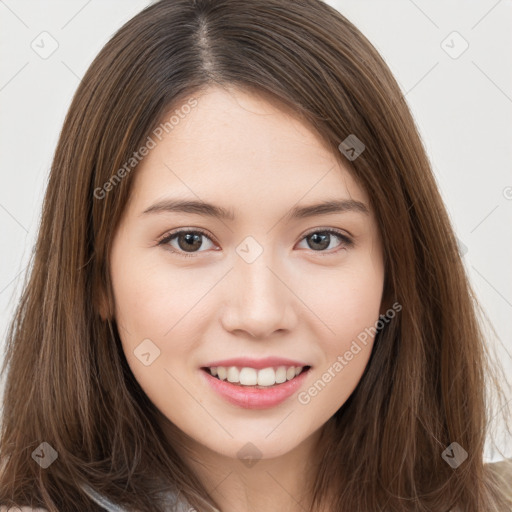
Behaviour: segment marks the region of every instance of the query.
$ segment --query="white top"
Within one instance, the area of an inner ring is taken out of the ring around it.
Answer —
[[[506,486],[507,490],[512,488],[512,459],[506,459],[501,461],[490,463],[489,466],[495,474],[500,476],[506,482],[511,484]],[[86,494],[95,502],[109,512],[127,512],[126,509],[114,504],[88,486],[81,486]],[[166,502],[169,512],[191,512],[193,509],[184,498],[178,499],[176,492],[169,491],[166,497]],[[8,509],[4,506],[0,506],[0,512],[49,512],[45,509],[41,508],[34,509],[30,507],[17,507]],[[450,512],[462,512],[458,507]]]
[[[125,508],[116,505],[90,487],[86,485],[81,487],[84,491],[91,499],[105,510],[109,512],[128,512]],[[194,509],[183,498],[178,501],[176,493],[170,491],[166,496],[166,503],[169,512],[189,512]],[[16,507],[7,509],[5,506],[0,506],[0,512],[48,512],[47,509],[41,508],[36,509],[29,507]]]
[[[89,497],[108,512],[127,512],[126,509],[109,501],[108,499],[98,493],[89,486],[82,486],[82,488]],[[178,500],[176,493],[170,491],[166,496],[166,502],[169,512],[188,512],[191,510],[191,506],[186,502],[184,498]]]

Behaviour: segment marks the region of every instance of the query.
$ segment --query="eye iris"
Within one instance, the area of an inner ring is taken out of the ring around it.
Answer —
[[[178,234],[178,244],[180,247],[180,249],[190,252],[194,252],[192,251],[201,247],[201,239],[202,235],[195,233],[188,233],[184,234]],[[181,242],[183,240],[187,241],[185,245],[182,245]]]
[[[163,241],[166,242],[173,239],[177,239],[179,248],[181,251],[190,253],[195,252],[201,247],[202,243],[201,239],[204,235],[200,232],[185,231],[179,232]],[[322,251],[329,247],[330,243],[330,239],[333,233],[326,231],[317,231],[305,237],[308,242],[308,246],[318,252]],[[347,241],[346,243],[351,243]]]
[[[309,241],[313,240],[313,245],[318,244],[320,244],[320,247],[315,247],[318,249],[324,249],[328,247],[330,242],[330,234],[328,233],[314,233],[308,237]],[[308,244],[312,249],[311,244]]]

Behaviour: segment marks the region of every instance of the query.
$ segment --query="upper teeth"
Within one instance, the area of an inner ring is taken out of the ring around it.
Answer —
[[[280,366],[275,368],[271,367],[258,370],[250,367],[245,367],[239,368],[235,366],[229,367],[220,367],[209,367],[210,372],[213,376],[217,376],[221,380],[226,380],[233,383],[238,383],[242,385],[248,385],[271,386],[277,383],[282,383],[293,378],[301,373],[304,367],[293,367]]]

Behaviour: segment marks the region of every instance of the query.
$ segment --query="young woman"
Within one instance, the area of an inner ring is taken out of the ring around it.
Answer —
[[[56,511],[297,511],[507,511],[512,506],[510,465],[484,465],[483,451],[491,416],[486,389],[495,384],[473,297],[458,250],[456,240],[410,112],[386,64],[365,37],[338,12],[320,1],[160,0],[139,13],[113,36],[87,71],[71,104],[54,157],[31,273],[10,330],[3,371],[7,371],[1,434],[0,504]]]

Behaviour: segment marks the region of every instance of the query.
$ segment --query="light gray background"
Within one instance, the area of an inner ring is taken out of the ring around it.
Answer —
[[[387,62],[398,81],[413,112],[458,236],[472,284],[500,338],[493,345],[508,374],[512,376],[512,172],[512,58],[512,1],[483,0],[478,2],[410,0],[330,0],[330,4],[337,8],[367,36]],[[0,131],[0,238],[0,351],[4,348],[5,333],[18,297],[23,276],[35,239],[43,196],[52,158],[66,111],[82,76],[95,56],[118,28],[148,4],[148,0],[74,0],[56,1],[0,0]],[[500,448],[512,458],[512,444],[495,420]],[[52,55],[42,58],[31,46],[39,46],[41,52],[51,49],[52,37],[59,46]],[[486,460],[498,460],[503,458],[488,447]],[[458,55],[467,42],[468,48]]]

